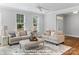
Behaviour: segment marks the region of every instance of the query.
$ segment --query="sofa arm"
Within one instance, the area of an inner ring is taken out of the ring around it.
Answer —
[[[56,35],[56,36],[59,41],[63,41],[64,43],[64,35]]]
[[[9,37],[9,44],[20,43],[18,42],[22,39],[19,37],[11,37],[13,38]]]

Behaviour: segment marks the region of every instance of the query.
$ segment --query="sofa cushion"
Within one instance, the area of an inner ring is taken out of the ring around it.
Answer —
[[[27,31],[20,31],[19,34],[20,36],[24,36],[27,35]]]

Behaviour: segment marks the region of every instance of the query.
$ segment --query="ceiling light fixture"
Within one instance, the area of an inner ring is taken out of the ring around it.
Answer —
[[[38,8],[40,12],[44,14],[44,13],[48,13],[50,10],[40,6],[37,6],[37,8]]]
[[[78,11],[73,11],[73,14],[78,14]]]

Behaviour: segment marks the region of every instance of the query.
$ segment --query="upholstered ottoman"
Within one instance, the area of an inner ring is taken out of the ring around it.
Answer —
[[[22,49],[30,49],[41,45],[41,43],[43,47],[44,45],[44,40],[39,38],[38,37],[38,41],[32,41],[28,40],[30,39],[22,40],[19,42],[21,50]]]

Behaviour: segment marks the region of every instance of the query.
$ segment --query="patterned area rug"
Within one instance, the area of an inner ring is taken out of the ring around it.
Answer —
[[[68,46],[61,44],[56,46],[56,45],[49,43],[45,42],[44,45],[44,47],[39,49],[39,50],[34,49],[30,50],[26,50],[20,49],[19,43],[18,45],[9,46],[1,47],[0,48],[0,55],[61,55],[68,50],[72,48],[69,46]]]

